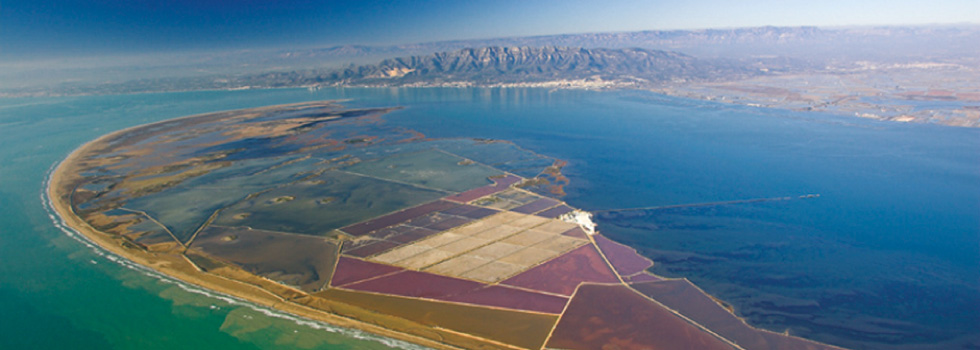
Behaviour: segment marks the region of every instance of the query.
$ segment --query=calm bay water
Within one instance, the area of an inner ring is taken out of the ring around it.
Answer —
[[[752,324],[848,347],[885,349],[918,344],[922,348],[969,348],[980,343],[980,130],[875,122],[842,117],[722,105],[636,92],[593,92],[528,89],[329,89],[313,92],[298,89],[0,100],[0,240],[0,348],[325,348],[386,348],[389,341],[343,330],[326,331],[192,291],[110,261],[55,228],[41,200],[43,180],[50,167],[78,145],[113,130],[189,114],[322,99],[350,99],[349,106],[407,106],[385,118],[390,123],[416,129],[431,137],[476,137],[506,139],[537,152],[570,161],[565,172],[572,180],[566,201],[587,211],[818,194],[818,198],[640,211],[602,218],[599,229],[610,237],[628,243],[656,260],[655,273],[687,278],[729,303]]]

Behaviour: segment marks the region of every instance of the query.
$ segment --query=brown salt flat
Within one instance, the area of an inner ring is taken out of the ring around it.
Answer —
[[[537,243],[533,247],[552,251],[556,253],[563,253],[583,245],[588,244],[588,242],[583,240],[561,235],[554,235],[553,238]]]
[[[497,226],[502,224],[506,224],[525,217],[525,215],[511,212],[507,212],[505,211],[481,220],[481,222],[485,222],[491,226]]]
[[[403,269],[388,265],[378,264],[358,259],[341,256],[338,261],[334,274],[331,281],[331,286],[340,286],[368,279],[393,273]]]
[[[613,241],[601,235],[594,235],[596,243],[606,257],[620,275],[625,276],[632,275],[645,270],[653,265],[653,262],[647,258],[640,255],[632,248],[622,244]]]
[[[442,232],[415,243],[412,245],[422,246],[432,248],[436,248],[459,240],[468,236],[458,234],[451,232]]]
[[[488,259],[495,260],[514,253],[524,248],[523,246],[500,242],[494,242],[494,243],[484,246],[468,253],[470,255]]]
[[[533,247],[528,247],[500,259],[499,261],[527,267],[531,267],[551,259],[557,256],[556,252]]]
[[[443,300],[498,307],[522,310],[557,314],[561,313],[568,299],[556,296],[536,293],[503,286],[489,286],[477,290],[454,296],[442,299]]]
[[[654,282],[638,283],[630,285],[636,290],[652,298],[735,343],[748,350],[798,349],[805,350],[822,350],[839,349],[835,347],[781,334],[763,331],[750,327],[724,308],[687,280],[683,279]]]
[[[501,242],[525,246],[530,246],[543,241],[554,238],[554,234],[533,229],[529,229],[501,240]]]
[[[424,252],[399,261],[398,260],[397,265],[406,268],[416,270],[420,270],[424,268],[452,258],[455,254],[452,252],[439,249],[431,249]]]
[[[501,282],[503,284],[565,295],[571,295],[579,284],[583,282],[610,283],[618,283],[618,279],[591,244],[583,246]]]
[[[541,217],[529,215],[524,215],[519,218],[508,223],[508,225],[525,228],[531,228],[547,223],[549,220]]]
[[[416,244],[410,244],[397,247],[384,253],[373,256],[370,260],[377,262],[388,264],[394,264],[400,261],[432,249],[432,247],[424,246]]]
[[[578,227],[578,225],[558,220],[549,220],[548,222],[535,228],[539,230],[560,234],[574,228]]]
[[[361,293],[335,289],[329,289],[314,296],[329,299],[371,310],[381,314],[390,315],[418,323],[430,327],[436,327],[448,329],[461,333],[489,339],[516,347],[531,349],[540,349],[557,319],[557,315],[552,315],[497,309],[427,300]]]
[[[425,271],[444,275],[457,276],[490,262],[490,259],[469,255],[462,255],[445,261],[425,269]]]
[[[550,348],[571,349],[630,349],[729,350],[735,347],[691,324],[666,309],[647,299],[624,285],[586,285],[580,287],[562,316],[546,346]]]
[[[472,237],[465,237],[465,236],[460,239],[448,244],[439,247],[440,250],[451,252],[458,255],[477,248],[490,243],[490,241],[488,240]]]
[[[523,270],[525,266],[499,261],[492,261],[476,269],[464,273],[460,276],[466,278],[488,283],[493,283],[511,276]]]
[[[498,225],[500,226],[493,227],[471,235],[474,237],[489,240],[497,240],[505,238],[517,233],[523,230],[523,228],[507,225]]]
[[[480,283],[461,279],[414,271],[403,271],[391,275],[362,282],[347,285],[343,288],[354,290],[411,297],[416,297],[436,299],[445,298],[475,290],[484,286]]]

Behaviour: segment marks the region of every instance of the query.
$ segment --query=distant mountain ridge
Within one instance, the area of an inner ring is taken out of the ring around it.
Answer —
[[[654,30],[623,32],[607,32],[445,41],[385,46],[345,45],[316,49],[283,51],[305,57],[343,57],[350,59],[387,56],[425,55],[474,47],[535,47],[546,46],[619,49],[626,48],[640,48],[654,50],[676,51],[701,58],[716,57],[751,57],[761,55],[773,55],[817,60],[834,59],[872,59],[898,54],[902,56],[923,57],[933,56],[933,51],[948,54],[980,54],[980,48],[975,44],[980,38],[980,25],[938,26],[875,26],[832,28],[806,26],[792,27],[770,26],[718,29],[678,30]],[[843,45],[849,50],[839,50]]]
[[[385,84],[398,85],[423,82],[434,83],[468,82],[478,85],[498,83],[537,82],[559,80],[596,79],[641,83],[657,83],[673,81],[707,80],[735,74],[746,75],[752,72],[750,68],[702,60],[681,53],[637,48],[617,49],[594,49],[548,46],[538,47],[493,47],[471,48],[425,55],[386,59],[377,64],[349,67],[321,77],[316,83],[372,84]]]
[[[632,82],[618,87],[644,88],[665,82],[732,80],[764,75],[849,72],[875,67],[932,64],[961,66],[980,70],[980,24],[920,26],[877,26],[838,28],[810,27],[760,27],[694,30],[668,30],[567,34],[446,41],[395,45],[342,45],[318,48],[262,50],[203,54],[186,58],[189,63],[166,59],[147,67],[132,65],[120,68],[54,69],[48,64],[12,65],[17,68],[0,71],[0,95],[9,96],[100,94],[210,89],[222,89],[354,84],[358,85],[403,86],[465,82],[469,85],[505,84],[519,78],[530,84],[562,77],[580,79],[599,77]],[[509,52],[511,48],[537,48],[556,51],[551,56]],[[2,87],[7,81],[22,81],[28,77],[52,83]],[[476,61],[466,57],[479,54],[486,47],[486,55]],[[640,62],[632,68],[624,62]]]

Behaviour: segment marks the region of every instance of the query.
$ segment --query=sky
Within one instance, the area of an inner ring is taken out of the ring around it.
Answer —
[[[170,52],[224,49],[289,47],[325,47],[347,44],[385,45],[445,40],[592,32],[747,27],[764,25],[787,26],[813,25],[820,26],[980,23],[980,0],[766,0],[728,1],[718,0],[666,0],[628,1],[538,0],[452,1],[440,0],[340,1],[290,0],[0,0],[0,59],[69,56],[89,56],[101,54]]]

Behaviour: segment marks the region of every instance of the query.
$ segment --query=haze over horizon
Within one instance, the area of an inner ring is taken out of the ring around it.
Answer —
[[[736,3],[717,0],[702,0],[683,3],[660,1],[618,1],[611,3],[584,1],[558,1],[526,2],[510,0],[491,3],[440,1],[423,2],[403,1],[320,2],[309,0],[270,1],[266,0],[157,1],[7,0],[0,6],[0,61],[14,61],[91,56],[293,47],[323,47],[351,44],[380,45],[504,37],[576,33],[775,26],[824,26],[957,24],[976,23],[975,13],[980,13],[980,2],[961,0],[939,0],[924,7],[921,2],[909,0],[891,1],[758,1]]]

